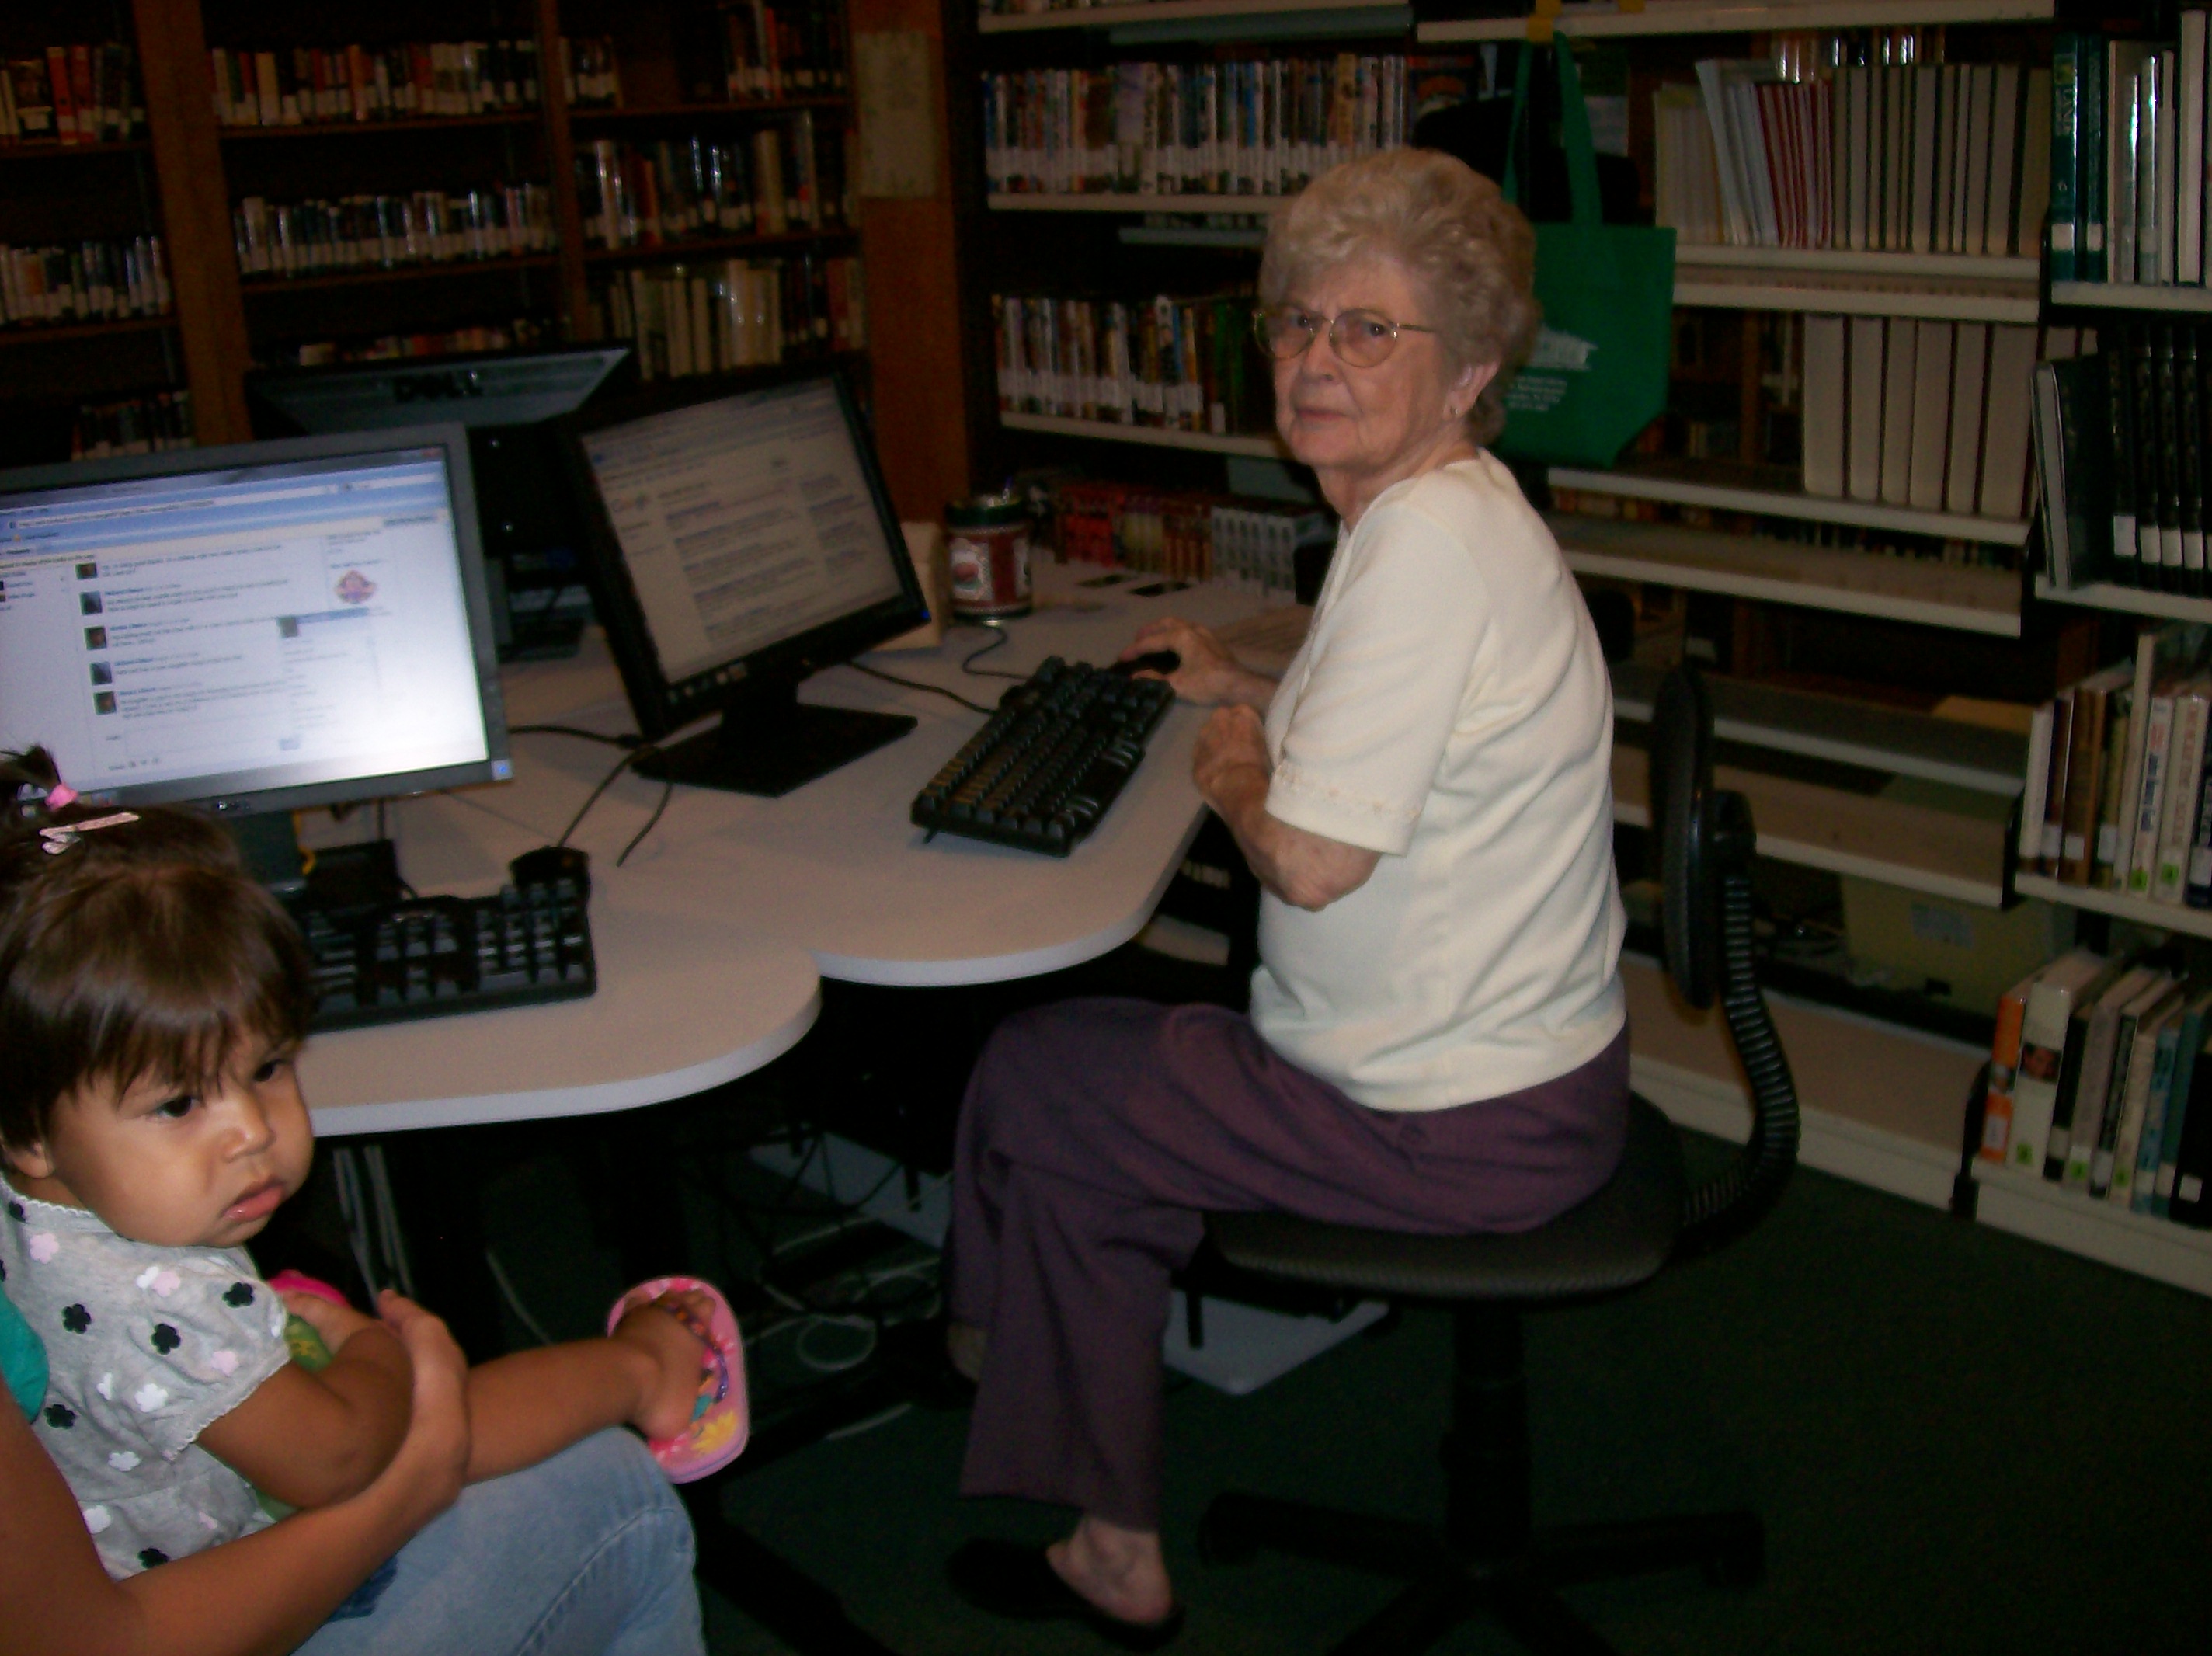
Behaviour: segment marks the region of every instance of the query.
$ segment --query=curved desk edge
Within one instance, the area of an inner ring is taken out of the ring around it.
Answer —
[[[957,987],[1000,983],[1042,975],[1085,964],[1125,944],[1144,929],[1182,864],[1206,818],[1200,808],[1183,833],[1176,849],[1141,902],[1132,911],[1087,936],[1014,953],[941,960],[891,959],[857,956],[817,949],[810,951],[821,976],[843,982],[884,987]]]
[[[309,1111],[316,1137],[326,1139],[413,1129],[611,1113],[688,1097],[753,1073],[790,1050],[811,1029],[823,1007],[818,983],[802,1007],[783,1024],[746,1045],[693,1065],[653,1075],[552,1092],[545,1089],[332,1106]],[[548,1108],[548,1099],[558,1096],[558,1107]]]

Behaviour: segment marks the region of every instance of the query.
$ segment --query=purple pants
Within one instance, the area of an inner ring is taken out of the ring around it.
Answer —
[[[1170,1276],[1193,1256],[1206,1210],[1277,1210],[1356,1227],[1435,1233],[1530,1229],[1598,1190],[1620,1160],[1627,1121],[1628,1035],[1565,1077],[1483,1102],[1426,1113],[1373,1111],[1275,1055],[1245,1017],[1217,1007],[1096,999],[1067,1002],[1009,1018],[991,1037],[971,1078],[957,1131],[950,1240],[949,1308],[952,1319],[987,1330],[989,1348],[973,1413],[962,1482],[963,1494],[1014,1495],[1066,1505],[1134,1530],[1158,1528],[1163,1458],[1162,1339],[1170,1307]]]

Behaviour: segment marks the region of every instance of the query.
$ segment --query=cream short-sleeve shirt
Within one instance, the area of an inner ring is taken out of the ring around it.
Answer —
[[[1625,924],[1612,858],[1611,686],[1592,623],[1555,541],[1503,465],[1486,452],[1386,490],[1340,541],[1304,644],[1290,665],[1265,721],[1273,775],[1266,808],[1283,823],[1382,854],[1365,884],[1316,913],[1263,897],[1251,1016],[1275,1050],[1373,1108],[1435,1110],[1492,1098],[1564,1075],[1602,1051],[1626,1019],[1616,965]]]

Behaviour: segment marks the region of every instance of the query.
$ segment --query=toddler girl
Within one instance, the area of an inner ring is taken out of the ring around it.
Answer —
[[[228,837],[208,818],[169,807],[107,812],[70,802],[33,754],[0,769],[0,1282],[46,1345],[52,1375],[35,1429],[72,1486],[107,1570],[118,1578],[245,1534],[264,1525],[255,1490],[295,1507],[325,1506],[365,1488],[393,1455],[407,1425],[411,1376],[404,1347],[380,1321],[304,1294],[280,1299],[258,1275],[242,1246],[307,1177],[313,1139],[293,1066],[312,1008],[307,956],[288,916],[241,868]],[[471,1371],[471,1482],[523,1468],[618,1422],[670,1438],[691,1422],[712,1300],[691,1292],[633,1309],[611,1336],[516,1354]],[[333,1360],[312,1374],[289,1360],[286,1305],[320,1334]]]

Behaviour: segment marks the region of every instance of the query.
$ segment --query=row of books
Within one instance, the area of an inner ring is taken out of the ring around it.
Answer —
[[[233,209],[234,242],[240,271],[246,277],[288,278],[347,271],[514,257],[550,250],[556,243],[550,191],[538,184],[494,185],[459,192],[430,190],[403,194],[368,194],[282,204],[249,196]]]
[[[2212,340],[2190,325],[2138,324],[2108,327],[2098,354],[2040,364],[2035,371],[2033,408],[2046,567],[2053,584],[2062,588],[2106,581],[2201,596],[2212,595],[2207,548],[2212,459],[2208,459],[2208,420],[2212,420]]]
[[[169,275],[161,237],[143,236],[132,239],[40,246],[0,245],[0,326],[29,326],[118,320],[168,314],[173,302]]]
[[[130,399],[79,406],[72,422],[70,458],[74,460],[146,454],[191,447],[194,441],[189,390],[179,388]]]
[[[1855,64],[1796,76],[1773,59],[1710,59],[1697,64],[1698,85],[1664,85],[1654,92],[1656,217],[1687,243],[1995,256],[2035,255],[2051,196],[2051,74],[2014,63]]]
[[[291,342],[264,353],[261,360],[269,366],[313,367],[347,362],[439,356],[532,348],[554,340],[558,331],[550,321],[524,316],[507,321],[476,323],[443,331]]]
[[[1344,53],[1324,58],[1282,58],[1196,64],[1131,62],[1096,68],[1042,69],[982,76],[982,128],[988,179],[992,192],[1285,195],[1344,160],[1407,143],[1411,129],[1407,58]]]
[[[1000,410],[1223,435],[1273,429],[1272,384],[1250,343],[1250,295],[1193,298],[1163,295],[1144,301],[995,294],[991,299]]]
[[[535,108],[539,101],[538,52],[534,38],[248,50],[218,47],[210,50],[216,118],[224,126],[277,126],[489,114]]]
[[[146,125],[143,94],[134,53],[119,41],[48,46],[45,51],[0,60],[0,144],[58,143],[70,145],[121,142],[143,136]]]
[[[573,108],[618,107],[623,103],[619,64],[612,37],[559,37],[557,52],[565,104]]]
[[[2205,1054],[2212,983],[2166,965],[2075,949],[2008,991],[1999,1003],[1980,1158],[2039,1178],[2092,1201],[2200,1228],[2212,1227],[2207,1182],[2212,1174],[2212,1057]]]
[[[2207,12],[2183,11],[2173,40],[2119,40],[2098,30],[2059,32],[2054,46],[2051,264],[2051,279],[2122,283],[2203,285],[2208,274],[2204,242],[2206,223]]]
[[[846,133],[836,128],[818,129],[810,112],[763,125],[747,137],[720,142],[702,135],[638,143],[598,139],[576,156],[580,205],[586,242],[608,248],[652,247],[702,235],[770,234],[842,227],[854,222],[854,204],[847,198]]]
[[[732,100],[832,95],[847,90],[845,21],[842,5],[803,3],[799,0],[719,0],[712,9],[690,13],[678,21],[678,53],[691,96]]]
[[[2024,518],[2029,511],[2032,377],[2039,357],[2074,356],[2080,345],[2076,330],[1897,318],[1814,316],[1805,318],[1802,430],[1802,484],[1807,494],[2010,521]]]
[[[1224,580],[1267,598],[1288,602],[1295,592],[1295,553],[1302,542],[1331,534],[1334,522],[1328,514],[1307,506],[1192,491],[1169,491],[1124,483],[1082,481],[1060,483],[1052,490],[1054,547],[1060,561],[1091,563],[1189,581]]]
[[[2212,770],[2205,764],[2208,730],[2212,730],[2212,667],[2205,628],[2175,623],[2142,630],[2134,655],[2065,688],[2034,713],[2021,810],[2019,865],[2070,884],[2118,892],[2166,905],[2212,909]]]
[[[730,371],[866,348],[866,308],[860,261],[857,257],[807,258],[720,261],[696,268],[680,265],[624,271],[599,294],[596,307],[605,334],[633,344],[641,380],[650,381]]]

